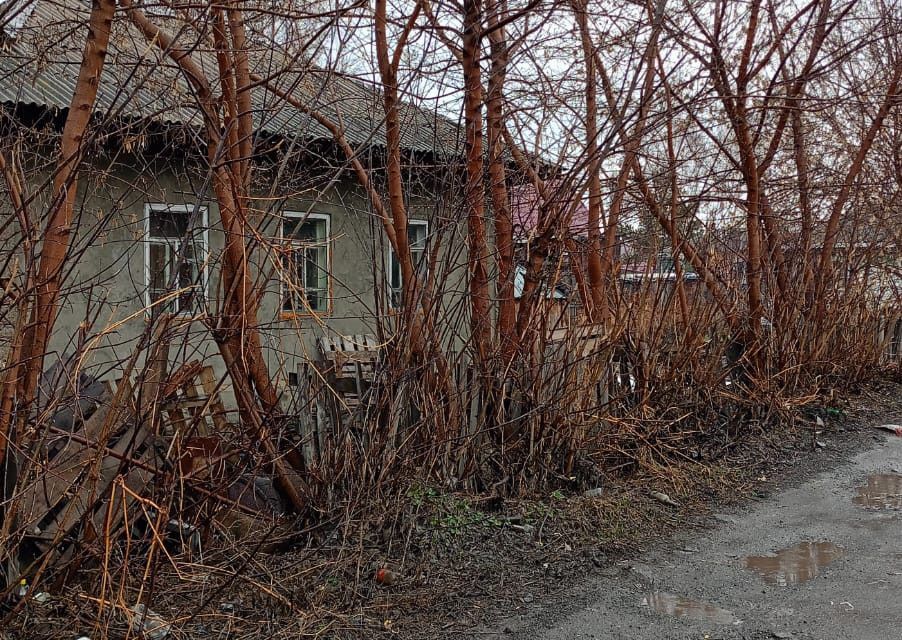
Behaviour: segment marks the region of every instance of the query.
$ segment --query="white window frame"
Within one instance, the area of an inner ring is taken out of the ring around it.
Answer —
[[[202,233],[200,237],[201,243],[201,254],[198,258],[198,268],[200,276],[202,293],[204,301],[208,298],[209,278],[207,272],[207,261],[209,254],[209,236],[208,207],[203,205],[187,204],[145,203],[144,208],[144,282],[145,290],[144,299],[146,309],[150,312],[152,303],[151,296],[151,272],[150,261],[151,245],[155,240],[159,241],[166,240],[151,237],[150,230],[151,214],[156,211],[167,211],[185,213],[190,217],[196,209],[199,209],[201,220]],[[177,308],[175,313],[181,315],[189,315],[195,310]],[[178,299],[174,298],[177,305]]]
[[[332,284],[332,278],[333,252],[331,230],[331,215],[326,213],[293,211],[283,211],[279,223],[279,235],[283,251],[287,245],[303,245],[303,243],[284,236],[284,224],[286,218],[305,220],[325,220],[325,238],[324,245],[326,249],[326,306],[325,310],[312,309],[306,306],[302,309],[285,310],[284,306],[285,298],[285,274],[280,271],[279,284],[279,312],[281,316],[287,318],[301,316],[311,317],[316,316],[326,316],[331,315],[333,307]]]
[[[390,308],[400,308],[395,302],[395,294],[401,295],[403,288],[403,281],[400,288],[395,288],[392,280],[393,262],[395,259],[395,251],[389,242],[387,253],[386,272],[386,276],[388,283],[388,304]],[[428,245],[430,237],[429,224],[429,220],[419,219],[407,219],[408,227],[415,226],[425,227],[425,231],[422,250],[424,262],[421,267],[423,269],[421,276],[428,276]],[[408,240],[409,238],[409,228],[408,230]],[[415,264],[415,269],[419,266]]]

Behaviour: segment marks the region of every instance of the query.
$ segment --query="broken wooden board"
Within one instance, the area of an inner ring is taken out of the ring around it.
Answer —
[[[129,411],[129,406],[114,406],[115,398],[110,396],[73,434],[77,438],[70,438],[38,474],[36,478],[22,489],[18,497],[20,506],[18,514],[19,521],[28,533],[37,533],[43,531],[42,522],[48,515],[61,510],[60,502],[71,496],[74,488],[78,486],[80,478],[87,473],[92,461],[97,459],[100,450],[110,444]],[[131,399],[132,394],[129,390],[125,390],[116,397]],[[129,386],[126,380],[119,384]]]

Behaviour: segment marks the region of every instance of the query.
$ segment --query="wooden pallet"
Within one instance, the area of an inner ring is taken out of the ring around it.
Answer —
[[[318,344],[323,361],[332,365],[332,373],[336,378],[349,377],[355,377],[358,363],[366,371],[370,379],[372,379],[373,369],[380,355],[381,346],[371,334],[359,334],[352,336],[326,336],[319,339]]]
[[[173,434],[205,436],[223,432],[228,426],[227,413],[219,395],[216,380],[211,366],[203,366],[196,360],[182,366],[171,375],[161,395],[167,399],[162,408],[168,418],[168,436]]]
[[[318,340],[320,361],[301,364],[297,372],[299,407],[298,419],[299,443],[307,467],[317,463],[329,437],[334,433],[335,426],[347,415],[353,412],[360,406],[373,383],[377,366],[382,352],[381,346],[373,335],[360,334],[351,336],[327,336]]]
[[[318,365],[318,372],[322,379],[339,398],[344,407],[350,410],[357,406],[373,382],[376,368],[381,352],[381,347],[373,335],[364,335],[324,337],[319,340],[320,353],[322,359]]]

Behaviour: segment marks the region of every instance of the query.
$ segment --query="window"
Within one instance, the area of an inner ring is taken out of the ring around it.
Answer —
[[[204,266],[207,249],[207,208],[191,205],[147,204],[145,208],[145,256],[146,304],[153,307],[153,313],[190,313],[201,309],[206,288],[206,277]],[[165,302],[155,303],[170,295]]]
[[[408,220],[408,242],[414,267],[420,275],[424,275],[427,265],[428,258],[426,254],[426,249],[428,234],[428,222],[419,220]],[[391,294],[390,302],[392,307],[400,307],[403,297],[403,284],[400,263],[393,249],[390,246],[388,271]]]
[[[329,287],[330,249],[329,245],[330,225],[329,216],[321,214],[284,212],[282,226],[282,236],[284,243],[282,258],[282,313],[294,314],[329,313],[331,298]]]

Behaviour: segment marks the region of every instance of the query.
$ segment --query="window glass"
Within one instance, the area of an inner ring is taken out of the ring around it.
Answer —
[[[151,210],[150,221],[150,236],[158,238],[165,238],[182,239],[187,233],[189,220],[191,212],[181,207],[177,208],[163,208],[155,207]]]
[[[206,248],[204,230],[206,222],[206,208],[190,205],[169,205],[153,204],[147,206],[147,243],[146,258],[148,301],[154,314],[165,312],[177,313],[198,311],[202,305],[205,282],[203,270]],[[166,302],[158,302],[174,293]]]
[[[428,260],[426,252],[428,237],[428,222],[418,220],[410,220],[408,224],[408,241],[413,265],[420,277],[424,277],[427,269]],[[390,289],[390,304],[394,307],[399,307],[403,298],[403,281],[400,264],[394,251],[390,247],[388,272]]]
[[[329,311],[329,217],[319,214],[309,214],[305,216],[286,215],[283,221],[283,239],[285,243],[283,254],[282,310],[286,312],[307,313]]]

